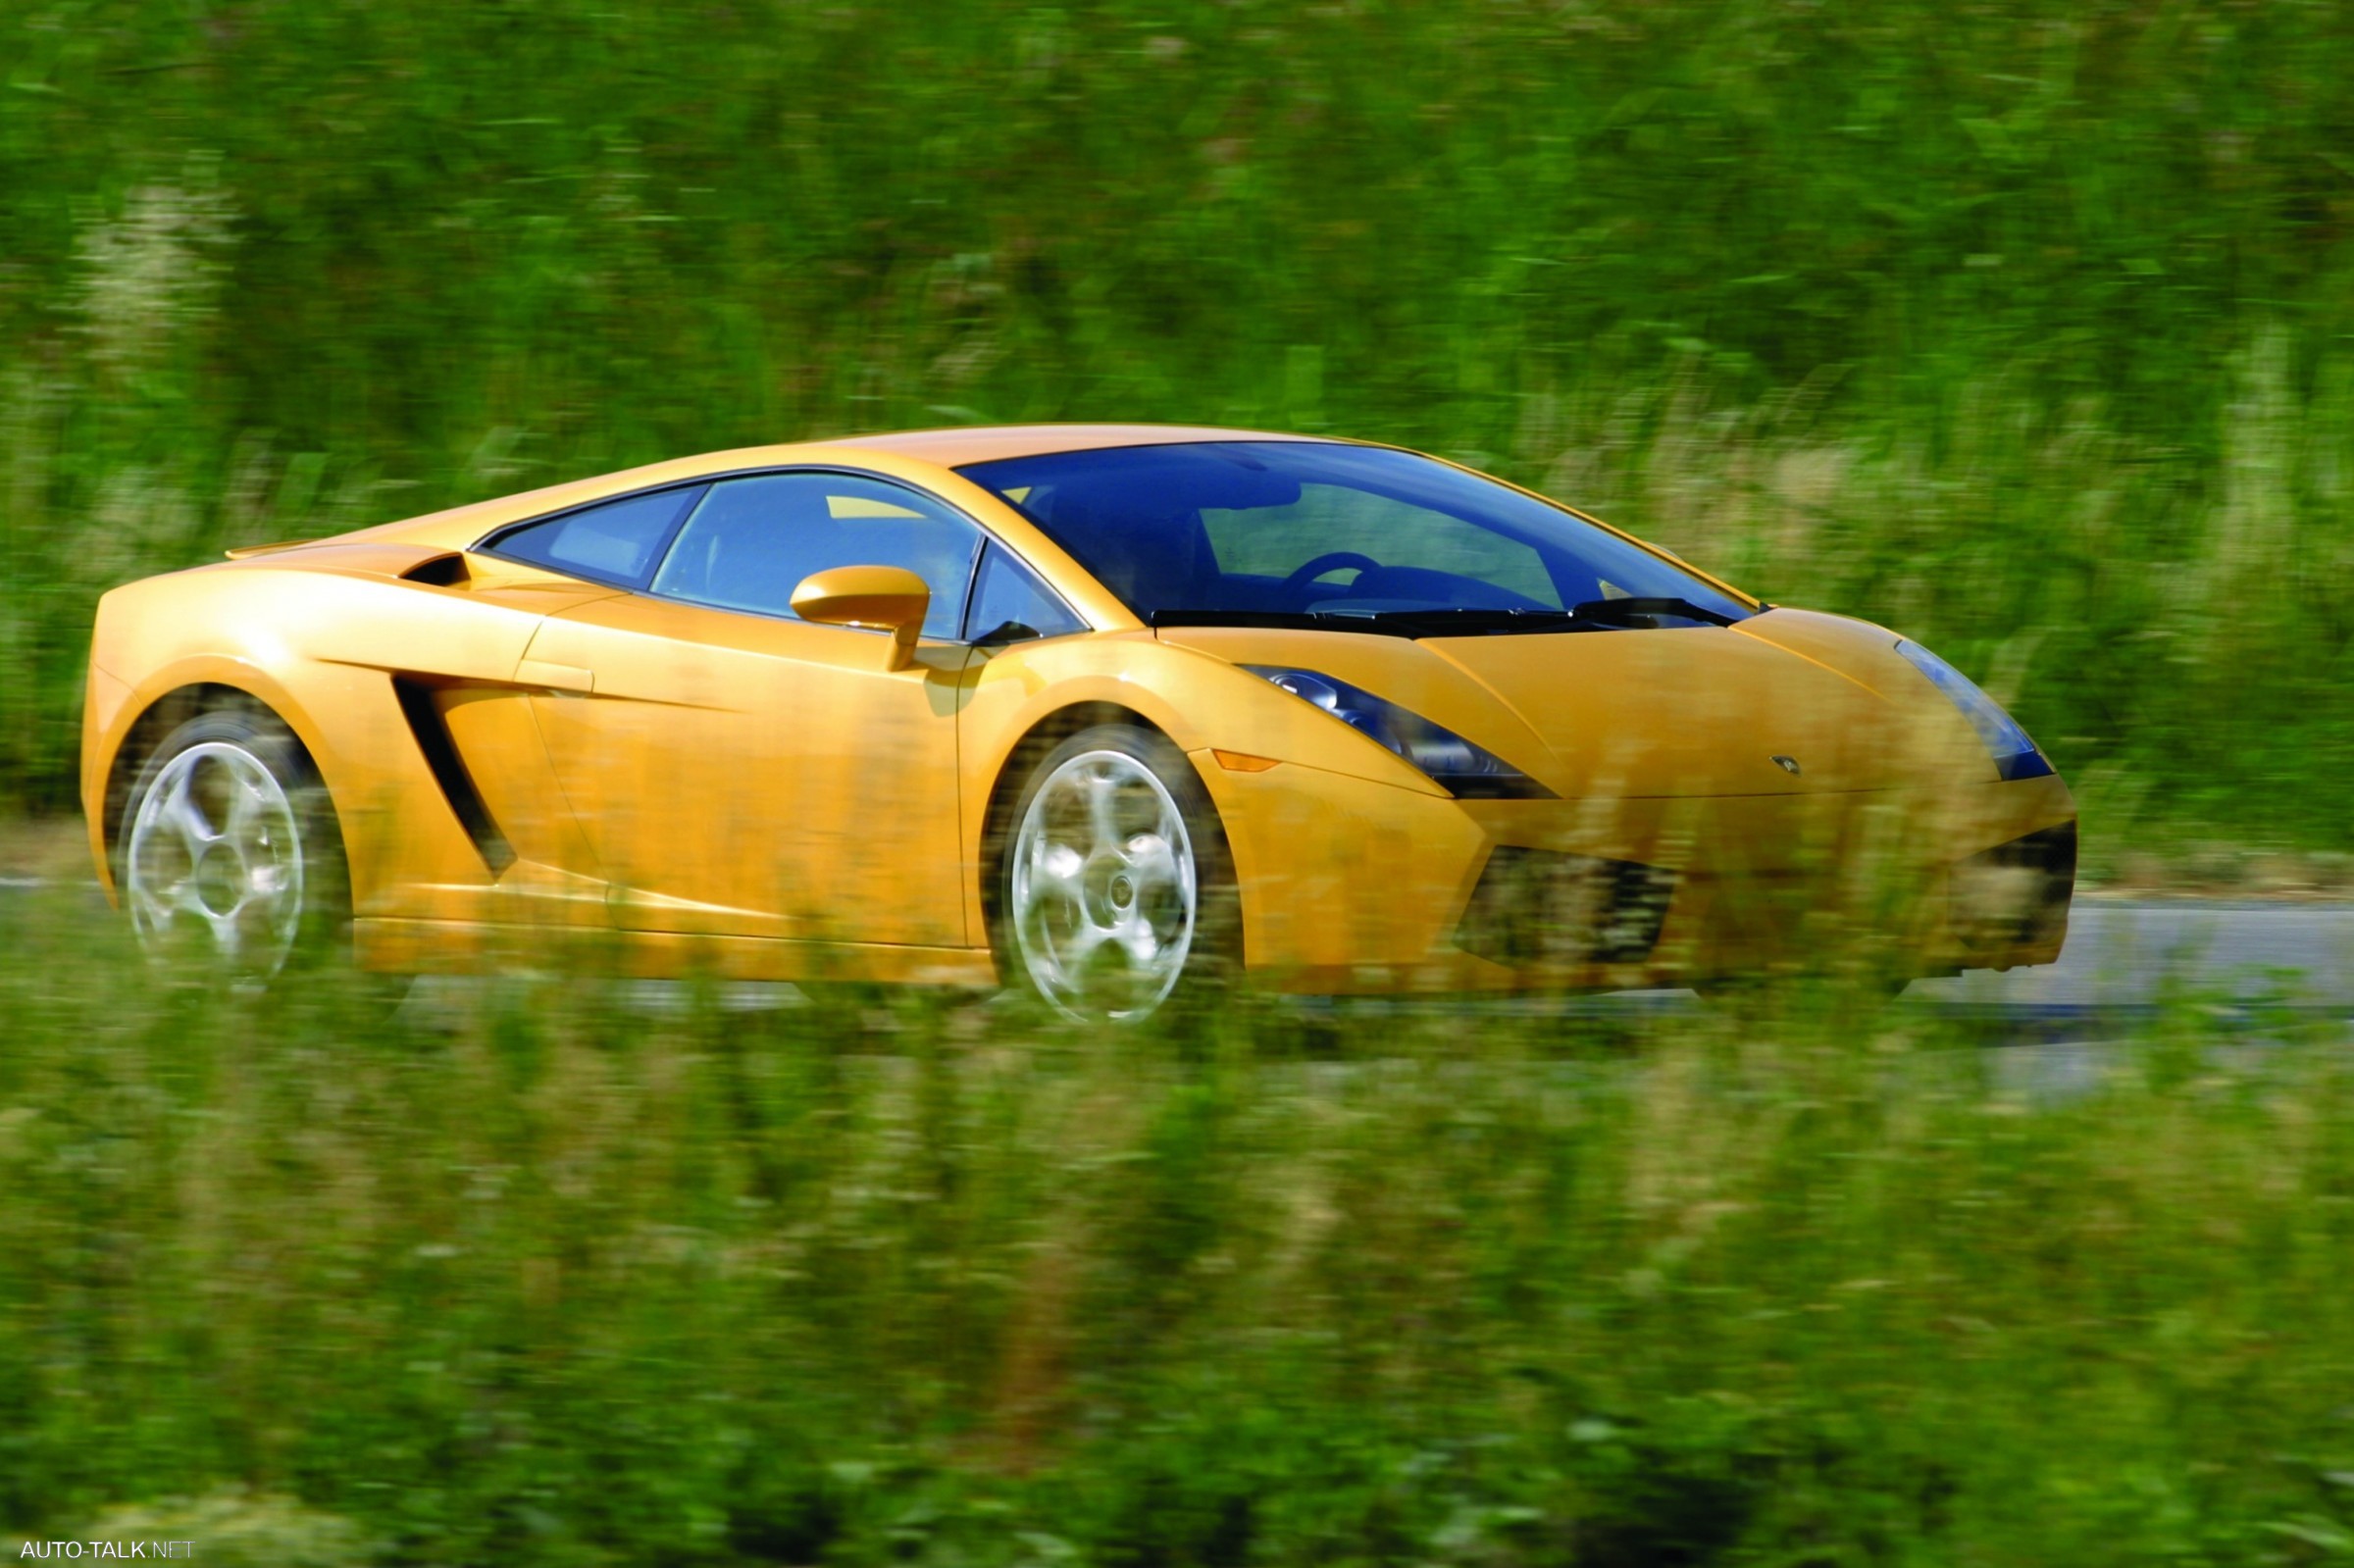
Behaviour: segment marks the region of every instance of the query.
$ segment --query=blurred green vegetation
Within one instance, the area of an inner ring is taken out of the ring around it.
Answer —
[[[81,657],[96,593],[239,542],[331,531],[624,464],[737,444],[976,419],[1199,419],[1383,437],[1458,456],[1594,509],[1774,599],[1861,613],[1923,637],[2011,700],[2085,794],[2090,851],[2214,839],[2342,849],[2353,741],[2354,14],[2334,3],[1362,3],[434,5],[412,0],[23,0],[0,13],[0,806],[69,806]],[[1233,1008],[1214,1025],[1103,1040],[999,1006],[856,992],[775,1013],[633,1011],[593,985],[525,977],[397,1025],[334,983],[268,1002],[167,986],[64,894],[0,904],[0,1529],[195,1538],[214,1563],[740,1561],[952,1564],[2300,1562],[2354,1550],[2353,1068],[2328,1040],[2219,1051],[2194,997],[2151,1024],[2081,1092],[2036,1096],[1926,1014],[1595,1022]]]
[[[2354,250],[2354,14],[2332,0],[2079,0],[1937,6],[1915,0],[1500,0],[1482,5],[1116,3],[440,5],[407,0],[22,0],[0,30],[0,802],[66,806],[89,603],[108,582],[205,559],[222,544],[338,530],[583,473],[731,444],[965,420],[1135,418],[1238,422],[1390,438],[1483,462],[1663,541],[1771,598],[1867,614],[1931,641],[2010,699],[2086,794],[2093,851],[2184,835],[2325,849],[2344,843],[2342,782],[2353,762]]]
[[[709,990],[664,1012],[626,1007],[627,991],[549,975],[451,992],[396,1021],[331,981],[262,1002],[160,983],[113,923],[64,891],[0,902],[0,1528],[37,1540],[163,1537],[220,1563],[1168,1565],[2313,1562],[2354,1543],[2354,1068],[2341,1036],[2287,1017],[2225,1042],[2189,996],[2080,1070],[2035,1074],[1914,1009],[1871,1020],[1799,1008],[1754,1025],[1699,1013],[1610,1023],[1535,1013],[1296,1012],[1241,1002],[1194,1028],[1088,1037],[1004,1003],[854,992],[773,1013],[729,1012]]]

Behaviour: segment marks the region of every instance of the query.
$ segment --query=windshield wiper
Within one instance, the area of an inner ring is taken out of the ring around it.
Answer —
[[[1527,632],[1587,630],[1577,625],[1575,613],[1546,608],[1436,607],[1359,613],[1330,612],[1337,621],[1370,623],[1414,636],[1473,635]]]
[[[1680,597],[1645,596],[1629,596],[1582,602],[1567,612],[1572,616],[1590,622],[1620,624],[1639,618],[1647,620],[1666,616],[1699,621],[1720,627],[1734,625],[1737,618]]]
[[[1572,613],[1548,609],[1436,608],[1356,612],[1331,611],[1159,610],[1148,617],[1152,627],[1238,627],[1354,632],[1415,638],[1452,635],[1471,635],[1502,632],[1596,630],[1594,622],[1580,627]]]
[[[1568,610],[1540,608],[1439,607],[1355,612],[1336,610],[1287,612],[1273,611],[1166,609],[1153,612],[1148,619],[1153,628],[1219,627],[1341,631],[1415,638],[1533,632],[1611,631],[1648,626],[1655,617],[1667,616],[1728,627],[1736,619],[1680,597],[1628,597],[1584,602]]]
[[[1305,630],[1337,630],[1380,632],[1395,635],[1412,635],[1405,628],[1377,625],[1372,617],[1326,613],[1206,609],[1160,609],[1147,615],[1148,624],[1156,629],[1217,627]]]
[[[1735,618],[1684,598],[1639,596],[1587,601],[1569,609],[1458,607],[1376,611],[1354,615],[1344,611],[1318,612],[1327,624],[1356,624],[1418,637],[1550,632],[1580,632],[1649,628],[1661,617],[1695,620],[1717,626],[1731,626]]]

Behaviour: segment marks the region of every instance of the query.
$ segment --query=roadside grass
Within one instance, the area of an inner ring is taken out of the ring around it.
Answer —
[[[86,825],[78,816],[51,815],[26,817],[0,812],[0,878],[12,883],[88,885],[92,882],[90,849]]]
[[[2286,1015],[2220,1044],[2213,1013],[2186,995],[2111,1051],[2095,1080],[2043,1090],[1924,1010],[1863,1015],[1809,1003],[1758,1020],[1360,1011],[1325,1025],[1249,998],[1155,1034],[1088,1035],[1010,1006],[914,992],[824,993],[809,1007],[732,1013],[710,987],[660,1013],[563,974],[486,984],[397,1018],[332,976],[264,1000],[163,985],[82,900],[48,894],[0,905],[0,1528],[37,1540],[128,1529],[196,1540],[222,1561],[1141,1563],[2291,1562],[2322,1559],[2354,1539],[2354,1307],[2342,1283],[2354,1227],[2354,1072],[2341,1028]]]
[[[2354,468],[2354,130],[2338,109],[2354,59],[2342,7],[2311,5],[1649,1],[1642,5],[898,4],[532,7],[243,5],[230,18],[163,0],[123,0],[98,15],[41,0],[8,19],[0,163],[0,804],[68,806],[90,606],[110,582],[210,560],[223,545],[333,531],[632,463],[756,441],[987,419],[1222,421],[1394,439],[1487,465],[1664,542],[1771,599],[1868,615],[1935,645],[2013,704],[2082,791],[2095,862],[2190,841],[2343,853],[2342,783],[2354,761],[2354,549],[2345,523]]]
[[[851,991],[746,1014],[710,986],[660,1012],[578,975],[516,976],[400,1015],[332,977],[264,1000],[162,984],[72,888],[0,898],[0,1535],[194,1539],[204,1562],[1159,1564],[2304,1563],[2354,1552],[2354,1076],[2341,1026],[2175,991],[2081,1079],[2045,1082],[1926,1009],[1864,1017],[1819,997],[1757,1019],[1291,1010],[1245,999],[1194,1025],[1103,1037],[969,998]],[[323,533],[635,462],[756,441],[984,419],[1201,419],[1396,439],[1498,470],[1661,541],[1772,599],[1863,614],[1923,638],[2011,701],[2079,789],[2092,873],[2140,886],[2165,863],[2341,887],[2353,723],[2354,132],[2341,111],[2354,35],[2331,6],[1779,3],[1436,7],[1223,4],[481,7],[32,3],[0,25],[0,806],[68,810],[90,608],[106,585],[258,540]],[[0,876],[79,875],[68,829],[0,833]]]

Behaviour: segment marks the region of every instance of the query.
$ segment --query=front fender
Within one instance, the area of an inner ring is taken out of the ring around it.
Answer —
[[[959,733],[969,780],[985,788],[993,785],[1023,737],[1052,714],[1081,704],[1103,703],[1136,711],[1188,753],[1214,748],[1319,769],[1448,799],[1448,791],[1380,743],[1219,657],[1136,632],[1052,639],[977,652],[968,672]]]
[[[1134,712],[1203,765],[1213,748],[1341,776],[1442,801],[1453,799],[1446,790],[1387,748],[1254,676],[1217,657],[1138,632],[1070,636],[976,651],[961,683],[959,726],[961,837],[970,931],[984,930],[985,838],[992,800],[1026,738],[1059,712],[1100,703]]]

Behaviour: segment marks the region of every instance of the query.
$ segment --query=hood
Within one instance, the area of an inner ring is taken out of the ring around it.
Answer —
[[[1521,768],[1565,798],[1779,795],[1882,789],[1920,774],[1925,740],[1942,760],[1951,756],[1958,721],[1900,683],[1886,682],[1874,659],[1876,629],[1808,615],[1813,645],[1763,624],[1791,612],[1768,612],[1737,627],[1538,633],[1421,639],[1316,631],[1229,628],[1166,629],[1159,635],[1241,664],[1291,666],[1337,677],[1439,723]],[[1821,632],[1816,622],[1854,629],[1854,634]]]

